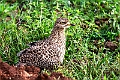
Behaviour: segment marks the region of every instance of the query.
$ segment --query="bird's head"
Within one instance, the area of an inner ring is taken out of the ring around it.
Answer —
[[[71,24],[67,18],[58,18],[55,23],[55,27],[61,29],[70,28],[68,27],[73,26],[75,25]]]

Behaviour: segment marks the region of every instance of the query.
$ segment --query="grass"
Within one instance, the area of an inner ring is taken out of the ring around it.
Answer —
[[[94,1],[88,0],[55,0],[57,1],[51,0],[42,0],[44,1],[38,0],[16,0],[16,2],[7,2],[7,0],[1,0],[0,3],[0,55],[3,61],[4,61],[12,65],[17,63],[18,59],[16,55],[19,51],[25,48],[27,48],[27,44],[33,41],[36,41],[40,39],[43,39],[49,36],[52,28],[56,19],[62,15],[70,20],[70,22],[76,25],[75,27],[71,27],[67,30],[66,31],[67,40],[66,45],[66,52],[64,61],[63,66],[60,67],[57,71],[61,72],[66,76],[70,77],[77,80],[119,80],[120,78],[120,13],[120,1],[118,0],[92,0]],[[113,51],[111,51],[107,48],[106,48],[104,44],[106,41],[110,41],[114,43],[116,43],[117,47],[118,48]],[[116,41],[117,36],[118,37],[119,37],[118,41]]]

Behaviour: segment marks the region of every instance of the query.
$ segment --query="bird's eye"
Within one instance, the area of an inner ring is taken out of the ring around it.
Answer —
[[[59,22],[62,24],[66,24],[66,22]]]

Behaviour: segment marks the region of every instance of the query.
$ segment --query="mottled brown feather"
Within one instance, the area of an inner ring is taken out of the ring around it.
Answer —
[[[69,21],[67,20],[69,19],[63,18],[58,18],[56,21],[50,36],[47,39],[35,42],[29,44],[29,48],[27,48],[23,50],[18,53],[19,59],[19,64],[24,63],[27,65],[32,65],[42,68],[51,69],[49,70],[53,69],[61,63],[62,63],[64,58],[65,52],[66,39],[65,36],[65,28],[69,27],[70,25]]]

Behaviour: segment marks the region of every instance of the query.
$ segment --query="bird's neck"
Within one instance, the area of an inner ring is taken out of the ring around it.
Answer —
[[[60,29],[54,28],[51,33],[51,34],[49,38],[51,41],[55,42],[65,43],[66,40],[65,35],[65,29]],[[62,41],[63,42],[61,42],[61,41]]]

